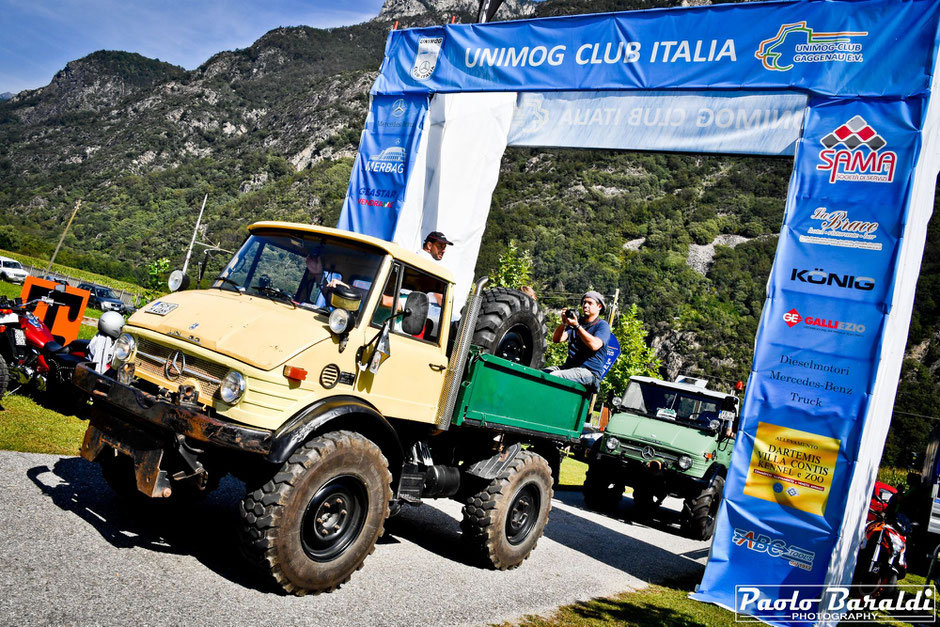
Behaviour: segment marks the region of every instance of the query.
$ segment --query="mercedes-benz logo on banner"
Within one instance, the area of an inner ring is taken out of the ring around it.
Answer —
[[[651,446],[647,446],[642,449],[641,455],[644,459],[651,460],[656,457],[655,449]]]
[[[186,365],[186,359],[185,354],[181,351],[175,351],[170,357],[165,364],[164,369],[165,376],[168,380],[175,381],[182,375]]]

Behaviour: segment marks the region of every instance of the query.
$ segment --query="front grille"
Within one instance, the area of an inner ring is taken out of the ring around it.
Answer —
[[[661,460],[670,463],[674,463],[678,461],[678,456],[664,452],[653,447],[644,445],[639,447],[636,443],[624,444],[620,444],[622,449],[632,455],[640,457],[646,461],[651,461],[655,459]]]
[[[201,396],[218,398],[218,391],[221,381],[228,371],[226,367],[184,352],[186,360],[186,366],[179,380],[189,377],[199,380]],[[135,367],[139,370],[168,381],[172,386],[174,382],[167,379],[164,369],[168,360],[177,349],[166,347],[145,338],[139,338]]]

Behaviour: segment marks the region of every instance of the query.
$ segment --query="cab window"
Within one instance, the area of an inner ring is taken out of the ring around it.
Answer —
[[[373,327],[380,325],[391,315],[399,313],[403,310],[408,295],[413,292],[423,292],[428,295],[429,303],[428,319],[423,330],[412,337],[438,344],[442,333],[441,314],[443,304],[446,300],[447,283],[443,280],[410,267],[395,264],[383,291],[381,299],[372,320]],[[401,330],[400,320],[393,324],[392,331],[399,335],[405,335]]]

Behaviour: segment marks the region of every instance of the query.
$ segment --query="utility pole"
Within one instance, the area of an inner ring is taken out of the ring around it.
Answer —
[[[47,266],[46,272],[47,274],[51,271],[51,267],[63,242],[69,228],[82,203],[80,198],[76,203],[75,207],[64,230]]]
[[[197,220],[190,245],[186,255],[183,267],[181,272],[185,275],[188,267],[193,247],[194,246],[198,231],[206,204],[208,196],[208,194],[206,194],[203,201]]]

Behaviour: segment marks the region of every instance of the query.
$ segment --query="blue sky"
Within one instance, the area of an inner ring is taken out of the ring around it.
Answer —
[[[66,63],[101,49],[134,52],[190,69],[197,67],[218,51],[248,47],[267,31],[280,26],[305,25],[324,28],[364,22],[376,16],[384,0],[0,0],[0,94],[45,86]]]

